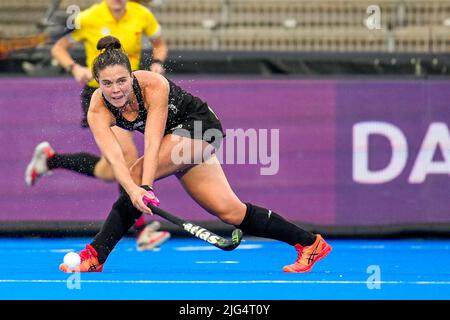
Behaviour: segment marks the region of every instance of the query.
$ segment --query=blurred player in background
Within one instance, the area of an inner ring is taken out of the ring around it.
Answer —
[[[150,40],[153,48],[152,59],[149,69],[160,74],[165,74],[164,62],[167,57],[168,49],[162,36],[161,26],[148,8],[134,1],[120,0],[104,0],[100,3],[93,5],[79,14],[75,21],[75,26],[73,31],[56,42],[51,51],[52,55],[65,70],[71,73],[76,80],[84,87],[81,94],[81,102],[83,113],[81,124],[84,129],[88,127],[86,117],[92,94],[99,86],[91,72],[94,59],[99,53],[96,47],[98,40],[106,35],[112,35],[120,39],[124,50],[128,56],[133,70],[137,70],[141,62],[142,38],[145,34]],[[108,182],[116,180],[111,165],[106,161],[105,157],[83,152],[67,154],[56,153],[48,142],[41,142],[35,149],[33,157],[26,170],[25,179],[27,185],[33,186],[38,178],[46,174],[51,170],[60,168],[72,171]],[[171,235],[166,231],[156,231],[159,226],[156,221],[146,226],[145,220],[142,216],[135,224],[137,234],[138,250],[150,250],[164,242]],[[131,166],[138,159],[138,151],[133,138],[133,132],[114,126],[112,129],[121,148],[127,165]],[[86,66],[79,65],[70,55],[69,50],[76,42],[81,42],[85,45],[86,59]]]

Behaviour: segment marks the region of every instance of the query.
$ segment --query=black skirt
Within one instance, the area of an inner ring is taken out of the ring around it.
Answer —
[[[168,120],[168,122],[166,126],[165,135],[170,134],[174,134],[176,135],[205,141],[213,145],[215,149],[219,148],[225,135],[220,121],[214,111],[205,103],[199,99],[194,98],[187,109],[189,112],[182,117],[181,121],[177,121],[171,125]],[[169,103],[169,114],[175,112],[173,107]],[[177,119],[176,114],[175,116],[169,117],[169,119]]]

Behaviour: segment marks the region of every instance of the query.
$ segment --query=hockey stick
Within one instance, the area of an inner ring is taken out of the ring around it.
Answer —
[[[40,31],[39,33],[27,36],[16,37],[0,38],[0,58],[4,58],[12,52],[19,49],[23,49],[34,48],[39,45],[46,44],[50,42],[51,38],[50,34],[44,31],[45,28],[51,25],[50,21],[54,15],[58,8],[62,0],[52,0],[43,18],[39,22],[37,26]]]
[[[20,49],[33,48],[39,45],[47,43],[49,39],[48,35],[44,33],[40,33],[35,35],[25,37],[7,38],[0,38],[0,57],[5,57],[12,51]]]
[[[186,221],[167,212],[149,203],[147,205],[152,211],[152,212],[173,223],[181,227],[186,231],[198,238],[207,242],[223,250],[228,251],[234,250],[240,243],[242,239],[243,234],[240,229],[235,229],[232,233],[231,240],[226,239],[210,231],[205,228],[191,222]]]

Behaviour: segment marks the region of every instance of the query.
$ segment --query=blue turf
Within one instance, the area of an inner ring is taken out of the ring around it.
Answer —
[[[252,240],[243,241],[239,248],[231,252],[223,252],[199,240],[190,239],[170,239],[159,251],[147,252],[137,252],[133,238],[122,240],[108,260],[103,273],[69,275],[59,271],[58,266],[68,249],[81,250],[90,239],[0,239],[0,299],[129,299],[208,300],[243,299],[247,300],[280,299],[296,300],[305,299],[450,299],[450,240],[330,240],[333,250],[327,258],[319,262],[309,274],[284,274],[281,270],[283,265],[293,262],[296,255],[291,247],[280,242]],[[375,269],[380,271],[378,279],[373,273]]]

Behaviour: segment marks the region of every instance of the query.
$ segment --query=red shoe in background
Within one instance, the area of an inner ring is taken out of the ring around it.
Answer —
[[[40,177],[44,175],[49,174],[50,172],[47,165],[47,161],[54,156],[55,152],[48,142],[44,141],[46,142],[42,142],[36,146],[33,156],[27,167],[25,174],[25,181],[28,186],[33,186]]]

